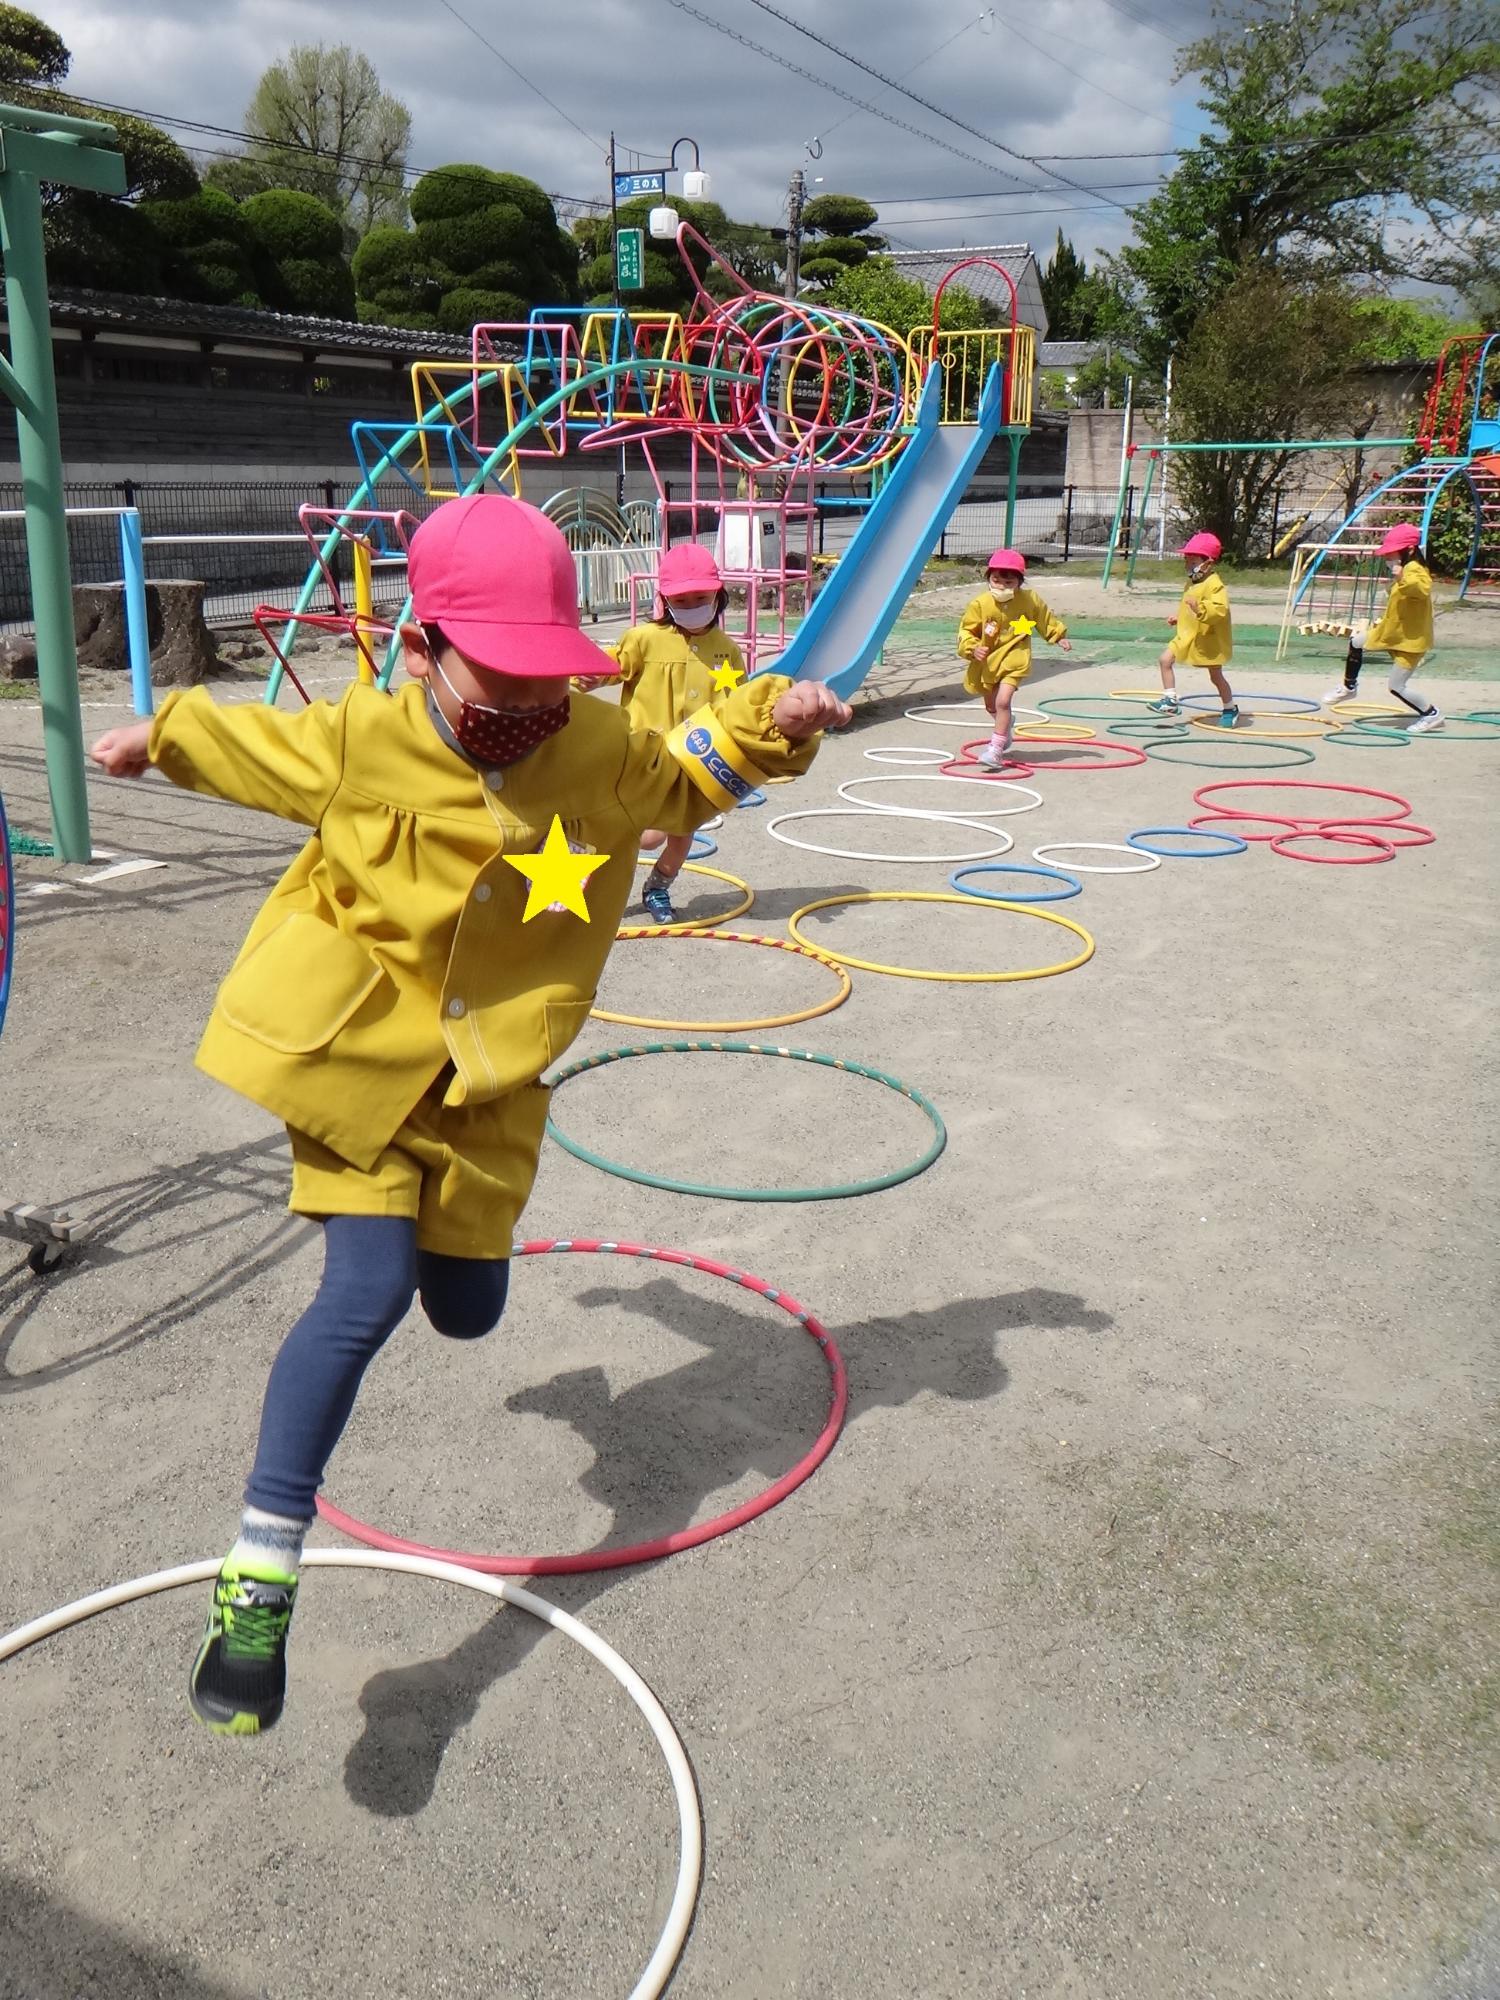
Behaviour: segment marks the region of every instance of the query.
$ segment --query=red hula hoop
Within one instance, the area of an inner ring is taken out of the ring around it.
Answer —
[[[938,775],[973,775],[977,773],[993,777],[998,781],[1008,779],[1022,780],[1034,775],[1033,766],[1007,757],[1000,770],[990,770],[988,766],[979,765],[975,759],[962,755],[938,767]]]
[[[732,1282],[763,1297],[797,1321],[819,1346],[830,1374],[831,1392],[827,1418],[811,1449],[772,1485],[739,1506],[704,1523],[643,1542],[561,1555],[490,1555],[442,1549],[385,1532],[361,1521],[319,1495],[317,1511],[328,1524],[356,1540],[380,1550],[453,1563],[486,1575],[532,1576],[587,1573],[636,1565],[697,1547],[767,1513],[806,1480],[828,1456],[841,1431],[848,1400],[848,1372],[835,1340],[813,1313],[778,1288],[730,1265],[680,1250],[595,1239],[537,1239],[514,1246],[514,1257],[572,1252],[622,1255],[691,1268]]]
[[[1413,811],[1410,803],[1396,794],[1352,785],[1314,781],[1293,781],[1243,780],[1216,782],[1199,788],[1193,795],[1194,802],[1208,811],[1219,811],[1208,795],[1230,789],[1310,789],[1387,800],[1400,809],[1390,815],[1366,816],[1369,824],[1386,824],[1406,818]],[[1308,816],[1314,823],[1321,824],[1326,816]]]
[[[1393,843],[1382,837],[1367,833],[1335,833],[1318,826],[1279,836],[1270,843],[1271,851],[1291,859],[1325,865],[1368,865],[1394,859],[1395,849]],[[1286,843],[1302,840],[1320,840],[1382,849],[1380,853],[1349,856],[1332,856],[1294,853]]]
[[[1265,834],[1244,832],[1241,826],[1241,837],[1252,842],[1268,842],[1279,837],[1282,833],[1295,831],[1305,826],[1312,826],[1318,823],[1269,815],[1249,814],[1210,811],[1188,821],[1190,828],[1232,821],[1238,826],[1241,822],[1252,821],[1274,827],[1277,831]]]
[[[1104,743],[1100,738],[1044,738],[1029,736],[1015,739],[1028,745],[1046,742],[1067,743],[1076,749],[1099,747],[1118,754],[1105,761],[1074,762],[1046,760],[1033,766],[1035,772],[1105,770],[1113,768],[1128,768],[1148,762],[1145,752],[1121,742]],[[980,738],[962,746],[958,763],[972,762],[969,753],[990,739]]]
[[[1336,831],[1349,828],[1360,828],[1379,825],[1380,837],[1399,849],[1418,847],[1433,843],[1437,837],[1433,830],[1409,821],[1370,821],[1354,819],[1350,820],[1325,820],[1319,823],[1319,831]],[[1409,834],[1417,837],[1397,840],[1396,834]]]

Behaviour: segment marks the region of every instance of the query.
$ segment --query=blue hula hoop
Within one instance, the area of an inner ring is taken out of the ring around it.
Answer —
[[[686,858],[690,861],[700,861],[710,857],[718,852],[717,843],[700,832],[695,832],[692,845]],[[659,848],[651,850],[640,849],[639,858],[643,860],[653,859],[662,850]]]
[[[1009,903],[1038,903],[1066,900],[1081,893],[1082,882],[1060,870],[1026,864],[995,864],[976,864],[957,870],[949,878],[949,886],[960,893],[981,900]],[[963,878],[994,873],[1018,874],[1042,877],[1066,885],[1061,890],[1050,893],[1018,894],[1001,896],[979,889],[967,887]]]
[[[1278,703],[1288,713],[1315,713],[1321,711],[1321,703],[1310,698],[1277,692],[1267,693],[1237,693],[1234,698],[1242,708],[1245,703],[1254,702]],[[1196,694],[1180,698],[1180,705],[1185,708],[1210,709],[1220,706],[1218,694]]]
[[[740,809],[763,806],[766,802],[766,793],[757,787],[750,792],[737,803]]]
[[[1219,858],[1247,851],[1248,843],[1242,838],[1201,828],[1158,826],[1140,829],[1126,836],[1127,844],[1144,852],[1172,858]],[[1148,837],[1163,835],[1224,843],[1197,852],[1153,845]]]

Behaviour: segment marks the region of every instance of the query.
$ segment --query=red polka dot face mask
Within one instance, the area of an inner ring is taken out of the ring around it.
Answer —
[[[570,699],[566,696],[559,702],[539,709],[509,710],[468,700],[453,686],[434,653],[432,663],[434,671],[460,706],[457,720],[448,722],[459,748],[478,763],[493,766],[507,766],[524,758],[567,725],[570,715]]]

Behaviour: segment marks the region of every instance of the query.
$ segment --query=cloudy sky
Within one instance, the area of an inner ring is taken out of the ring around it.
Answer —
[[[413,113],[412,166],[470,160],[528,175],[568,198],[607,196],[605,149],[614,130],[622,163],[659,164],[679,134],[698,139],[715,196],[735,218],[774,223],[784,215],[788,177],[800,165],[811,192],[851,190],[877,202],[885,230],[898,244],[931,247],[1027,240],[1046,252],[1060,225],[1085,255],[1116,247],[1128,231],[1121,208],[1144,197],[1178,146],[1202,129],[1191,86],[1171,84],[1177,42],[1207,16],[1207,0],[1021,0],[983,11],[969,0],[774,0],[782,17],[746,0],[582,0],[235,0],[40,0],[36,7],[73,49],[72,89],[170,122],[175,116],[238,129],[260,70],[295,41],[360,46]],[[960,125],[917,105],[797,30],[805,27],[925,98]],[[710,25],[717,22],[811,75],[803,77]],[[889,112],[898,125],[855,107],[838,90]],[[177,131],[189,147],[234,144]]]

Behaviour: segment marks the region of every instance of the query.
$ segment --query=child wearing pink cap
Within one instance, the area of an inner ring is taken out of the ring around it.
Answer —
[[[1406,732],[1419,735],[1441,727],[1444,719],[1438,706],[1420,697],[1410,686],[1410,676],[1433,647],[1432,577],[1417,525],[1408,523],[1395,525],[1384,534],[1379,550],[1392,582],[1384,612],[1373,628],[1355,627],[1350,637],[1342,686],[1324,696],[1326,702],[1355,699],[1365,650],[1388,650],[1392,662],[1388,689],[1413,715]]]
[[[652,621],[630,628],[608,651],[620,666],[621,702],[633,728],[666,734],[707,703],[712,705],[745,679],[745,661],[736,643],[721,628],[727,597],[715,559],[708,549],[692,541],[669,547],[661,557]],[[670,924],[678,921],[669,892],[690,852],[693,835],[652,828],[643,835],[642,847],[659,853],[642,889],[641,901],[655,923]]]
[[[974,759],[984,769],[1000,772],[1012,743],[1014,694],[1031,669],[1031,635],[1035,630],[1065,653],[1072,650],[1065,625],[1038,594],[1025,586],[1026,558],[1014,549],[999,549],[990,557],[987,567],[989,588],[969,603],[960,619],[957,654],[968,663],[963,683],[969,692],[980,695],[993,720],[993,733]]]
[[[573,562],[560,531],[537,510],[502,495],[480,495],[442,505],[415,531],[409,552],[413,621],[400,629],[408,681],[394,697],[364,684],[291,715],[267,706],[217,708],[203,689],[169,694],[155,718],[105,733],[91,755],[112,776],[140,776],[152,765],[181,786],[304,823],[312,834],[263,907],[215,1002],[197,1064],[287,1123],[293,1163],[291,1207],[323,1225],[324,1273],[314,1300],[285,1339],[272,1368],[238,1537],[220,1572],[189,1686],[194,1712],[220,1734],[252,1734],[275,1725],[284,1705],[286,1645],[303,1543],[326,1464],[348,1420],[364,1371],[418,1295],[439,1333],[466,1340],[490,1331],[505,1304],[512,1233],[532,1187],[548,1106],[540,1076],[582,1029],[632,884],[641,829],[653,824],[684,834],[772,774],[806,769],[823,726],[847,721],[851,712],[822,686],[763,675],[668,734],[638,733],[612,705],[568,700],[569,678],[609,671],[604,655],[580,633]],[[548,833],[554,861],[588,914],[532,893]]]
[[[1163,690],[1161,697],[1147,705],[1156,713],[1173,719],[1182,715],[1176,687],[1175,668],[1180,663],[1204,668],[1221,700],[1220,726],[1231,729],[1239,722],[1239,711],[1223,669],[1232,656],[1232,625],[1228,590],[1216,571],[1223,552],[1220,539],[1210,531],[1195,532],[1179,552],[1188,565],[1187,581],[1177,612],[1167,620],[1176,633],[1158,660]]]

